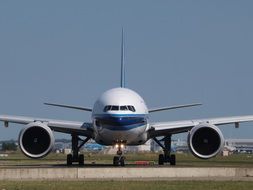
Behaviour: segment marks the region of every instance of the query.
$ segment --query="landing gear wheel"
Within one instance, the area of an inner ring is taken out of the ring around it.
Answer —
[[[118,156],[114,156],[113,160],[113,164],[114,166],[118,166],[119,164],[119,157]]]
[[[79,165],[84,165],[84,155],[82,154],[80,154],[78,158],[78,161]]]
[[[125,166],[125,157],[122,156],[119,161],[120,161],[120,165],[123,166]]]
[[[165,162],[164,158],[164,155],[163,154],[159,154],[159,158],[158,163],[160,165],[164,165],[164,160]]]
[[[174,165],[172,166],[176,165],[176,155],[171,155],[170,158],[170,165]]]
[[[72,154],[68,154],[67,157],[67,164],[68,166],[72,165]]]
[[[168,134],[170,135],[164,137],[163,140],[159,140],[155,137],[153,138],[156,143],[163,149],[164,154],[160,154],[159,157],[158,164],[160,165],[164,165],[164,163],[170,163],[171,166],[176,165],[176,157],[175,155],[171,155],[171,134]],[[164,144],[161,143],[161,141],[164,141]]]

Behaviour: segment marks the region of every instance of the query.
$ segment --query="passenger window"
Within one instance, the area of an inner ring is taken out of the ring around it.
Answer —
[[[111,109],[113,111],[119,110],[119,106],[112,106]]]
[[[128,110],[127,106],[120,106],[120,110],[124,111]]]

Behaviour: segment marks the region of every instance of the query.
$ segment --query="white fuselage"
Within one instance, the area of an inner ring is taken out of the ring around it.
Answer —
[[[148,139],[147,130],[149,129],[148,114],[148,110],[146,105],[143,99],[135,92],[129,89],[125,88],[115,88],[107,91],[102,94],[95,103],[93,108],[92,117],[93,125],[95,133],[95,141],[100,144],[107,145],[114,145],[117,143],[122,143],[128,145],[137,145],[144,144]]]

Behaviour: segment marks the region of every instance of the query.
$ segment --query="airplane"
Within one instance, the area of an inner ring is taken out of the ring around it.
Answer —
[[[164,107],[152,108],[148,108],[144,100],[139,94],[125,86],[124,38],[122,29],[121,50],[121,74],[120,87],[111,89],[103,93],[95,102],[93,108],[68,105],[51,103],[45,103],[46,105],[91,112],[91,122],[86,122],[70,121],[6,115],[0,115],[0,121],[4,121],[4,126],[8,127],[10,123],[22,124],[26,126],[20,131],[18,140],[21,151],[28,157],[34,159],[38,159],[44,157],[50,153],[54,145],[54,136],[53,131],[71,135],[72,143],[72,153],[67,155],[67,165],[72,165],[72,163],[77,163],[84,166],[84,155],[79,153],[80,148],[92,138],[97,144],[108,146],[113,146],[117,149],[117,153],[114,157],[112,162],[114,166],[125,166],[125,157],[123,153],[124,146],[141,145],[152,139],[163,149],[163,154],[159,154],[158,161],[159,165],[169,164],[176,165],[176,155],[171,153],[171,136],[180,133],[188,133],[188,137],[187,141],[190,150],[193,155],[201,159],[208,159],[214,157],[220,153],[224,146],[224,137],[219,127],[228,124],[234,124],[237,129],[240,123],[253,121],[253,115],[190,120],[159,122],[150,122],[149,118],[151,113],[169,110],[197,106],[202,105],[199,103]]]

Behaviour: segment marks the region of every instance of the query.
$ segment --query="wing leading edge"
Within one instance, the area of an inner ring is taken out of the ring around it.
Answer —
[[[92,123],[87,123],[74,121],[58,120],[49,119],[37,118],[28,117],[18,116],[4,115],[0,115],[0,121],[2,121],[4,122],[6,127],[8,126],[8,123],[24,124],[24,125],[35,122],[39,122],[46,123],[48,127],[49,127],[54,131],[65,133],[69,134],[74,133],[78,135],[86,136],[88,137],[92,137],[93,135]]]
[[[239,116],[229,117],[211,118],[207,119],[189,120],[179,121],[165,122],[161,122],[151,123],[151,128],[149,133],[151,138],[153,137],[160,136],[165,136],[169,134],[174,134],[186,132],[188,131],[193,127],[199,124],[203,123],[207,123],[219,126],[222,125],[230,124],[234,124],[238,127],[239,123],[253,121],[253,115],[249,115],[247,116]]]

